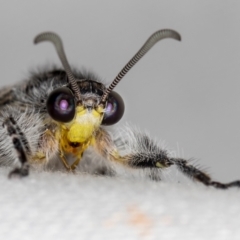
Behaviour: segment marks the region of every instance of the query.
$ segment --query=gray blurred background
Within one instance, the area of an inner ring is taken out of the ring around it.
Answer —
[[[125,77],[116,89],[125,100],[126,112],[119,125],[129,122],[148,132],[171,150],[176,151],[176,155],[187,158],[195,158],[197,164],[208,170],[215,179],[226,181],[240,179],[240,127],[240,30],[239,26],[240,18],[240,2],[236,0],[204,0],[200,1],[192,0],[171,0],[141,1],[135,0],[103,1],[34,1],[26,0],[24,1],[6,1],[1,3],[0,12],[0,27],[1,31],[0,48],[1,77],[0,86],[11,84],[25,78],[30,70],[40,66],[54,63],[60,65],[59,61],[52,45],[48,42],[34,47],[32,40],[35,35],[46,30],[55,31],[62,37],[67,55],[70,63],[79,68],[84,67],[97,73],[106,83],[110,83],[121,69],[152,33],[159,29],[170,28],[178,31],[182,37],[182,43],[169,39],[164,40],[156,45]]]

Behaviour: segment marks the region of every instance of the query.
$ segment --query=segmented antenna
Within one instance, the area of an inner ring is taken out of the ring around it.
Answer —
[[[34,42],[36,44],[43,41],[48,41],[52,42],[56,49],[58,55],[60,59],[65,71],[66,71],[71,87],[75,94],[77,99],[77,101],[81,101],[81,94],[75,78],[73,74],[72,73],[71,69],[66,57],[61,39],[56,33],[50,32],[45,32],[40,34],[35,37]]]
[[[151,35],[149,38],[136,54],[134,56],[125,66],[120,72],[110,85],[106,90],[103,95],[101,99],[101,103],[104,104],[109,94],[115,87],[125,75],[141,58],[152,48],[154,44],[161,40],[165,38],[172,38],[176,40],[181,41],[181,37],[180,34],[173,30],[167,29],[162,29],[164,30],[160,30]]]

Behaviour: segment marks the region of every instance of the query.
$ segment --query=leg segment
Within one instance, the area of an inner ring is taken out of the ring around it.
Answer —
[[[101,129],[96,136],[96,139],[94,147],[101,155],[109,160],[117,162],[133,168],[142,168],[155,169],[159,168],[162,169],[174,165],[178,168],[178,170],[188,177],[201,183],[207,186],[212,186],[216,188],[225,189],[233,187],[240,187],[240,181],[235,181],[228,183],[223,183],[217,182],[212,180],[209,175],[200,170],[196,167],[190,164],[187,160],[179,158],[174,158],[170,157],[166,150],[162,150],[159,146],[146,135],[139,132],[130,128],[125,129],[119,131],[123,134],[116,133],[116,137],[111,135],[105,131],[106,130]]]
[[[115,140],[102,128],[97,134],[95,139],[95,143],[94,147],[102,156],[112,161],[118,162],[127,166],[134,168],[163,168],[171,166],[173,163],[170,161],[166,151],[161,149],[155,145],[153,145],[151,140],[145,135],[133,135],[136,133],[132,132],[132,136],[128,139],[130,132],[125,135],[126,139],[122,138],[118,138]]]
[[[16,175],[21,177],[26,176],[28,175],[29,171],[29,165],[27,159],[27,153],[31,152],[28,142],[25,136],[18,126],[15,121],[11,116],[3,122],[3,127],[5,127],[9,136],[10,136],[12,140],[13,146],[17,154],[19,162],[21,166],[19,168],[15,168],[14,170],[9,173],[9,177],[16,176]]]
[[[170,161],[173,162],[182,173],[187,176],[202,183],[207,186],[212,186],[216,188],[225,189],[232,187],[240,187],[240,182],[239,180],[228,183],[223,183],[217,182],[212,180],[209,175],[198,169],[192,165],[189,164],[187,160],[179,158],[171,158]]]

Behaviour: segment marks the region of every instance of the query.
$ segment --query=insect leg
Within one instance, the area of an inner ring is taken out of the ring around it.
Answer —
[[[117,162],[130,167],[135,168],[165,168],[175,164],[170,161],[166,151],[156,147],[157,146],[153,146],[149,138],[145,135],[140,138],[134,138],[134,136],[131,136],[131,141],[134,139],[134,145],[128,141],[130,139],[119,138],[115,140],[102,128],[98,133],[95,138],[95,144],[94,146],[98,153],[104,157],[112,161]],[[127,137],[127,135],[124,136]],[[124,151],[124,153],[121,152]]]
[[[188,161],[184,159],[178,158],[170,158],[170,161],[173,162],[182,173],[187,176],[202,183],[207,186],[212,186],[216,188],[225,189],[232,187],[240,187],[240,182],[239,180],[233,181],[229,183],[222,183],[215,181],[212,180],[210,176],[192,165],[190,165]]]
[[[188,177],[201,183],[207,186],[212,186],[216,188],[225,189],[233,187],[240,187],[240,180],[235,181],[228,183],[223,183],[212,180],[210,176],[206,173],[200,170],[196,167],[190,164],[188,160],[180,158],[172,158],[166,150],[162,150],[158,145],[145,134],[127,128],[122,130],[122,135],[116,137],[112,136],[104,130],[102,128],[96,136],[96,140],[95,147],[98,152],[103,156],[108,159],[112,161],[118,162],[130,167],[135,168],[139,168],[158,169],[162,169],[174,165],[178,168],[178,170]]]
[[[15,175],[20,176],[20,177],[27,176],[29,172],[29,165],[27,159],[27,153],[31,152],[28,142],[24,134],[18,126],[12,116],[8,117],[3,123],[3,127],[5,127],[7,131],[9,136],[11,137],[13,146],[16,152],[21,166],[17,168],[16,168],[9,173],[9,177],[11,177]]]

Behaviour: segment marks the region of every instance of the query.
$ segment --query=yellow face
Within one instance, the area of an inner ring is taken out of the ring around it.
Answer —
[[[76,116],[73,121],[69,124],[71,126],[68,126],[69,130],[67,134],[67,138],[69,142],[76,143],[83,143],[93,136],[94,132],[98,129],[101,123],[103,114],[103,110],[101,109],[96,109],[98,110],[93,109],[89,111],[89,110],[81,106],[82,107],[77,107],[76,112]]]
[[[103,117],[103,112],[104,112],[102,107],[98,107],[90,110],[85,107],[81,106],[76,106],[76,113],[74,118],[71,122],[67,123],[60,123],[60,130],[57,134],[60,141],[62,152],[70,152],[74,154],[74,155],[78,155],[82,153],[94,139],[94,135],[97,130],[101,124]]]

